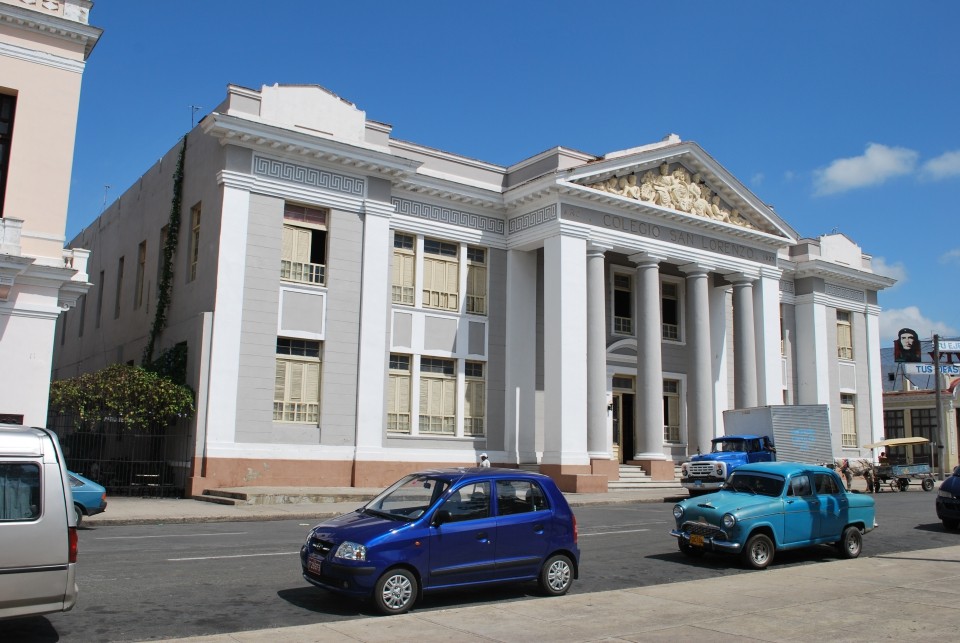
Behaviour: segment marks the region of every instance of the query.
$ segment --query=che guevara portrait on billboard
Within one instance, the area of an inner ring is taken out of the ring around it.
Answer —
[[[921,343],[917,334],[913,329],[907,328],[903,328],[898,331],[897,339],[894,342],[894,361],[900,363],[900,362],[913,363],[921,361]]]

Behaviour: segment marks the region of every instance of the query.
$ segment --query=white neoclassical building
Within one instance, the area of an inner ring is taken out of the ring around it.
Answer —
[[[884,435],[877,294],[894,281],[872,271],[870,257],[843,234],[807,240],[696,143],[671,135],[656,143],[597,156],[558,146],[506,167],[392,138],[388,124],[368,120],[358,107],[318,86],[229,87],[225,101],[186,136],[180,224],[166,327],[156,340],[158,349],[187,346],[187,380],[197,393],[189,490],[244,485],[382,485],[415,468],[474,463],[482,451],[497,465],[537,467],[571,491],[604,491],[623,466],[641,466],[654,478],[673,479],[674,466],[722,432],[722,411],[753,406],[828,403],[837,454],[860,456],[859,446]],[[62,322],[54,377],[65,378],[115,362],[138,362],[150,335],[178,156],[178,144],[72,242],[92,251],[89,273],[94,286],[84,308]]]
[[[88,289],[86,266],[89,252],[81,247],[64,250],[68,199],[82,77],[87,60],[103,31],[89,24],[90,0],[0,0],[0,365],[0,422],[42,426],[46,423],[55,326],[61,312],[75,305]]]

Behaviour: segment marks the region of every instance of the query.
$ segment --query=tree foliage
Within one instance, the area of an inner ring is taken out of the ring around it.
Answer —
[[[145,429],[151,426],[165,426],[180,417],[189,417],[194,411],[194,396],[189,387],[177,384],[166,378],[150,372],[141,367],[115,364],[98,371],[51,383],[49,406],[52,412],[71,414],[76,417],[80,426],[87,426],[111,417],[130,430]]]

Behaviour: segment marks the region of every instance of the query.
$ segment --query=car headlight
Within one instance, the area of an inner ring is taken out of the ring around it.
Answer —
[[[715,469],[716,467],[716,475],[722,477],[724,476],[724,465],[721,463],[717,463]]]
[[[683,463],[680,468],[681,470],[681,476],[685,478],[688,474],[688,467],[689,469],[688,463]]]
[[[953,494],[949,491],[947,490],[942,489],[938,490],[938,496],[946,498],[953,498]]]
[[[345,540],[338,548],[335,554],[336,558],[359,561],[366,561],[366,548],[364,545]]]
[[[680,504],[674,506],[673,511],[674,518],[678,520],[681,519],[684,513],[684,509]]]
[[[727,513],[723,515],[722,520],[723,527],[726,529],[732,529],[736,524],[737,520],[735,516],[731,513]]]

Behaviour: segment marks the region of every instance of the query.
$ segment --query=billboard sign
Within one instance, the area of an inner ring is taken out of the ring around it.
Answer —
[[[933,375],[935,371],[936,365],[932,363],[915,363],[904,367],[904,372],[908,375]],[[939,364],[939,372],[944,375],[953,376],[960,376],[960,364],[948,364]]]
[[[917,363],[921,362],[921,342],[915,330],[908,328],[903,328],[898,331],[897,339],[894,340],[894,361],[900,363]]]

